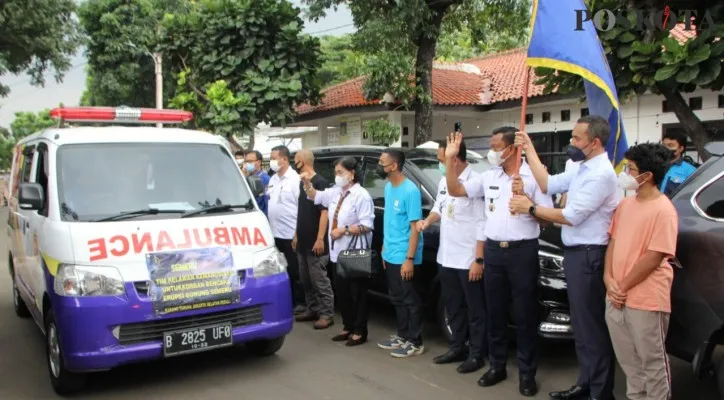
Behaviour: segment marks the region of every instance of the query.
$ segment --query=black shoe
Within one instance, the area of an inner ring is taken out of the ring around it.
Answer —
[[[538,385],[533,377],[521,377],[520,379],[519,388],[520,394],[527,397],[532,397],[536,395],[538,391]]]
[[[333,337],[332,336],[332,341],[339,342],[343,341],[347,341],[351,335],[351,332],[347,332],[349,333],[342,333],[338,334]]]
[[[363,344],[367,342],[367,335],[362,335],[357,339],[353,339],[351,334],[349,338],[345,344],[348,347],[352,347],[357,346]]]
[[[589,388],[579,386],[575,385],[568,389],[568,390],[549,393],[550,399],[557,400],[585,400],[589,398],[590,392]]]
[[[457,372],[462,374],[471,373],[477,371],[483,367],[485,363],[482,358],[469,358],[457,367]]]
[[[436,364],[446,364],[465,361],[468,355],[461,351],[453,351],[451,350],[446,353],[442,355],[436,357],[432,360]]]
[[[478,380],[478,385],[482,387],[488,387],[493,386],[501,382],[507,378],[507,370],[503,369],[496,370],[491,368]]]

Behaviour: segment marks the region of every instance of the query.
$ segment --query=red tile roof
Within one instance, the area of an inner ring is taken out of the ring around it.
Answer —
[[[469,60],[459,64],[434,65],[433,74],[433,105],[480,105],[517,100],[522,97],[522,82],[526,68],[524,62],[526,55],[526,48],[521,48]],[[298,114],[302,115],[331,110],[380,104],[379,100],[365,100],[362,88],[366,77],[362,76],[327,88],[323,91],[324,97],[320,105],[312,107],[306,104],[297,107]],[[695,30],[684,31],[684,24],[680,24],[670,32],[681,44],[696,36]],[[529,82],[529,97],[543,96],[543,86],[532,84],[537,79],[531,70],[531,78]],[[486,102],[482,95],[486,88],[486,79],[491,82],[492,97]],[[479,74],[470,70],[470,64],[478,68]]]

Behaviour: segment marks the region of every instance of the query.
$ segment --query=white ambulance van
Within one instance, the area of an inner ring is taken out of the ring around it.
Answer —
[[[9,193],[9,271],[12,278],[15,310],[19,317],[32,318],[45,336],[47,364],[52,385],[57,394],[66,394],[81,390],[87,373],[107,370],[121,365],[244,344],[252,354],[271,355],[280,349],[293,324],[290,285],[284,256],[276,250],[269,223],[253,199],[264,191],[258,179],[245,180],[224,140],[215,135],[184,129],[144,127],[137,124],[180,123],[192,119],[191,113],[173,110],[133,109],[125,108],[55,108],[50,114],[59,121],[59,127],[38,132],[20,141],[14,151]],[[63,127],[67,123],[92,122],[95,126]],[[97,126],[100,125],[134,123],[130,126]]]

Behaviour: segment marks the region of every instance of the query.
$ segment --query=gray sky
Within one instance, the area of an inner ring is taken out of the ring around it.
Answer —
[[[46,86],[42,88],[31,86],[27,75],[5,75],[0,78],[4,84],[9,85],[11,91],[8,97],[0,99],[0,127],[8,127],[14,118],[14,113],[21,111],[39,111],[43,109],[56,107],[61,102],[68,106],[77,105],[84,89],[85,83],[85,58],[83,54],[78,54],[71,60],[72,67],[66,74],[62,83],[56,83],[51,72],[46,74]],[[346,6],[335,12],[329,12],[326,18],[316,23],[306,22],[305,31],[312,34],[327,35],[338,35],[354,31],[352,16]],[[301,0],[289,0],[297,6],[302,7]]]

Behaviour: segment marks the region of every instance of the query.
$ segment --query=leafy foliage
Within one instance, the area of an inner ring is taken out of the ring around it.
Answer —
[[[318,77],[323,88],[332,85],[367,74],[369,70],[368,63],[368,56],[354,48],[352,35],[346,34],[341,36],[324,36],[320,38],[321,44],[321,51],[324,61],[318,73]]]
[[[171,10],[183,10],[188,1],[183,0],[86,0],[79,9],[79,18],[88,38],[86,52],[88,61],[86,89],[81,98],[81,104],[92,106],[108,106],[155,107],[155,68],[151,53],[155,50],[160,39],[159,32],[164,13]],[[164,85],[165,103],[168,98],[167,93],[173,89],[176,79],[170,74],[165,74]]]
[[[195,111],[197,127],[224,134],[231,140],[233,134],[251,134],[257,122],[284,124],[292,119],[295,105],[307,102],[317,104],[320,98],[320,81],[317,74],[322,64],[319,39],[302,34],[303,24],[298,10],[285,0],[204,0],[195,3],[186,13],[166,14],[162,41],[160,48],[171,60],[171,68],[178,74],[177,91],[171,104]]]
[[[693,112],[685,105],[686,111],[681,108],[680,93],[692,92],[699,88],[710,89],[720,91],[724,85],[724,41],[716,39],[724,37],[724,24],[719,23],[712,26],[702,26],[695,37],[682,44],[670,35],[668,31],[658,29],[638,30],[635,23],[635,14],[631,13],[628,17],[633,26],[627,28],[618,24],[611,30],[598,33],[608,58],[609,64],[615,80],[620,99],[624,101],[635,95],[640,95],[650,91],[657,94],[663,94],[667,99],[680,105],[677,115],[694,142],[701,149],[708,139],[700,122]],[[561,93],[582,92],[582,81],[580,77],[563,72],[544,68],[536,68],[535,72],[540,78],[536,83],[546,85],[545,92],[550,93],[555,90]],[[615,9],[627,5],[627,1],[613,0],[587,0],[587,5],[593,14],[602,9]],[[713,21],[722,21],[724,10],[721,4],[719,9],[713,8],[707,11],[717,13],[713,17]],[[687,3],[681,9],[696,8],[696,4]],[[678,23],[684,23],[684,14],[680,13]]]
[[[36,113],[32,112],[16,112],[15,117],[10,126],[12,136],[16,141],[32,134],[55,125],[56,123],[50,116],[50,110],[47,109]]]
[[[49,70],[53,69],[56,81],[61,81],[64,73],[70,69],[70,58],[75,52],[81,38],[77,22],[72,16],[76,9],[76,2],[72,0],[5,0],[0,3],[0,77],[8,73],[15,74],[26,72],[30,75],[32,85],[43,86],[45,82],[44,74]],[[0,83],[0,98],[8,95],[10,88]]]
[[[368,120],[364,121],[364,131],[370,135],[374,144],[385,146],[389,146],[399,140],[400,134],[400,127],[393,124],[386,119],[375,119],[373,120]]]

